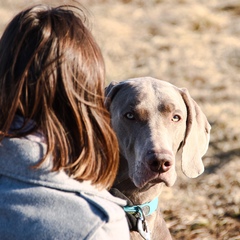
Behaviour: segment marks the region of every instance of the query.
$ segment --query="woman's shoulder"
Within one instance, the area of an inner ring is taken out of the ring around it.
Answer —
[[[87,181],[80,182],[67,175],[64,171],[52,172],[50,162],[45,162],[40,168],[34,169],[31,167],[41,158],[40,149],[44,146],[42,143],[30,141],[26,139],[7,139],[1,142],[0,151],[0,164],[2,167],[0,169],[0,196],[0,208],[4,210],[7,217],[3,218],[0,217],[0,237],[6,229],[16,228],[16,234],[36,234],[36,227],[33,233],[26,232],[32,230],[31,225],[37,226],[38,234],[48,234],[48,236],[68,236],[67,238],[75,239],[74,236],[81,236],[77,239],[88,239],[88,235],[104,236],[97,239],[117,239],[116,235],[122,236],[128,234],[127,223],[122,206],[125,205],[125,201],[112,196],[107,190],[100,190]],[[27,231],[22,231],[22,224],[23,219],[29,227]],[[4,222],[7,219],[12,219],[13,221]],[[40,239],[50,239],[44,236]],[[17,225],[15,219],[19,220]],[[112,238],[108,238],[112,234]],[[129,239],[124,237],[121,239]]]
[[[125,213],[122,208],[126,203],[125,200],[120,199],[113,196],[106,190],[99,191],[95,189],[92,190],[94,191],[84,192],[81,193],[82,197],[99,211],[104,214],[105,218],[105,222],[96,230],[94,234],[93,239],[118,240],[122,239],[126,240],[129,239],[129,230],[126,218]]]
[[[85,198],[88,202],[99,208],[99,210],[104,212],[104,214],[108,217],[109,221],[112,221],[113,219],[117,220],[117,218],[122,218],[125,214],[123,210],[122,211],[122,207],[126,205],[126,201],[122,199],[115,197],[112,195],[106,190],[99,190],[87,182],[83,182],[82,185],[82,190],[80,190],[80,195]]]
[[[24,182],[1,175],[0,180],[1,185],[0,192],[1,196],[0,203],[0,207],[3,212],[4,218],[0,218],[0,236],[4,236],[8,233],[7,229],[16,229],[15,234],[23,238],[27,236],[33,236],[38,233],[39,239],[61,239],[63,236],[69,239],[94,239],[95,235],[99,239],[118,239],[118,235],[124,238],[120,239],[128,239],[128,227],[124,212],[121,206],[124,202],[119,199],[113,197],[105,190],[100,191],[90,184],[83,182],[71,187],[72,189],[64,187],[60,188],[50,186],[35,184],[31,182]],[[28,228],[22,232],[22,224],[23,219]],[[15,219],[19,219],[16,223]]]

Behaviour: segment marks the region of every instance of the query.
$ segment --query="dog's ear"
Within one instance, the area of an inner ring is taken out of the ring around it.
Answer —
[[[114,97],[119,90],[121,86],[124,83],[122,82],[111,82],[105,89],[105,99],[104,104],[107,110],[111,109],[110,108],[111,103]]]
[[[203,155],[205,154],[208,148],[210,136],[210,131],[211,127],[207,120],[205,115],[197,104],[191,97],[187,89],[180,89],[180,92],[185,103],[187,110],[187,116],[186,131],[184,140],[182,144],[182,170],[185,175],[190,178],[194,178],[202,174],[204,170],[204,166],[202,160]]]

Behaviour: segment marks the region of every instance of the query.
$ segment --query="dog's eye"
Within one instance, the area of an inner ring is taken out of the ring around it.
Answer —
[[[175,122],[179,122],[181,119],[182,118],[178,115],[174,115],[172,118],[172,121]]]
[[[135,118],[133,113],[131,112],[127,112],[124,116],[128,119],[130,120],[134,120]]]

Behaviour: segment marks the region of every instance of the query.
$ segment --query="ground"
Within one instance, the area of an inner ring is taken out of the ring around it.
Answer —
[[[171,82],[179,87],[186,87],[205,113],[212,127],[210,146],[208,152],[204,157],[205,173],[195,179],[187,179],[178,167],[178,179],[175,185],[170,188],[166,187],[161,195],[161,205],[163,213],[174,239],[225,240],[235,240],[240,239],[240,99],[240,0],[234,0],[95,0],[82,0],[83,5],[88,9],[88,15],[91,29],[101,48],[106,62],[107,82],[118,81],[133,77],[144,76],[150,76]],[[19,10],[31,4],[42,2],[50,2],[54,3],[67,2],[63,0],[53,1],[4,0],[0,4],[0,31],[2,31],[12,16]]]

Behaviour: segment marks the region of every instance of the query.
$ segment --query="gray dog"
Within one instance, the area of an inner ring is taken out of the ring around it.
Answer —
[[[120,164],[118,174],[114,186],[113,194],[127,199],[129,204],[125,209],[129,219],[132,239],[162,239],[166,240],[171,239],[169,231],[158,207],[158,199],[161,192],[162,185],[172,186],[175,182],[176,178],[175,163],[176,156],[180,156],[182,163],[182,170],[185,175],[191,178],[197,177],[205,170],[201,158],[206,152],[209,144],[210,126],[205,116],[198,105],[190,96],[187,90],[178,88],[170,83],[149,77],[131,79],[118,83],[111,83],[106,89],[106,101],[105,105],[110,112],[112,126],[116,133],[119,142],[120,152]]]

